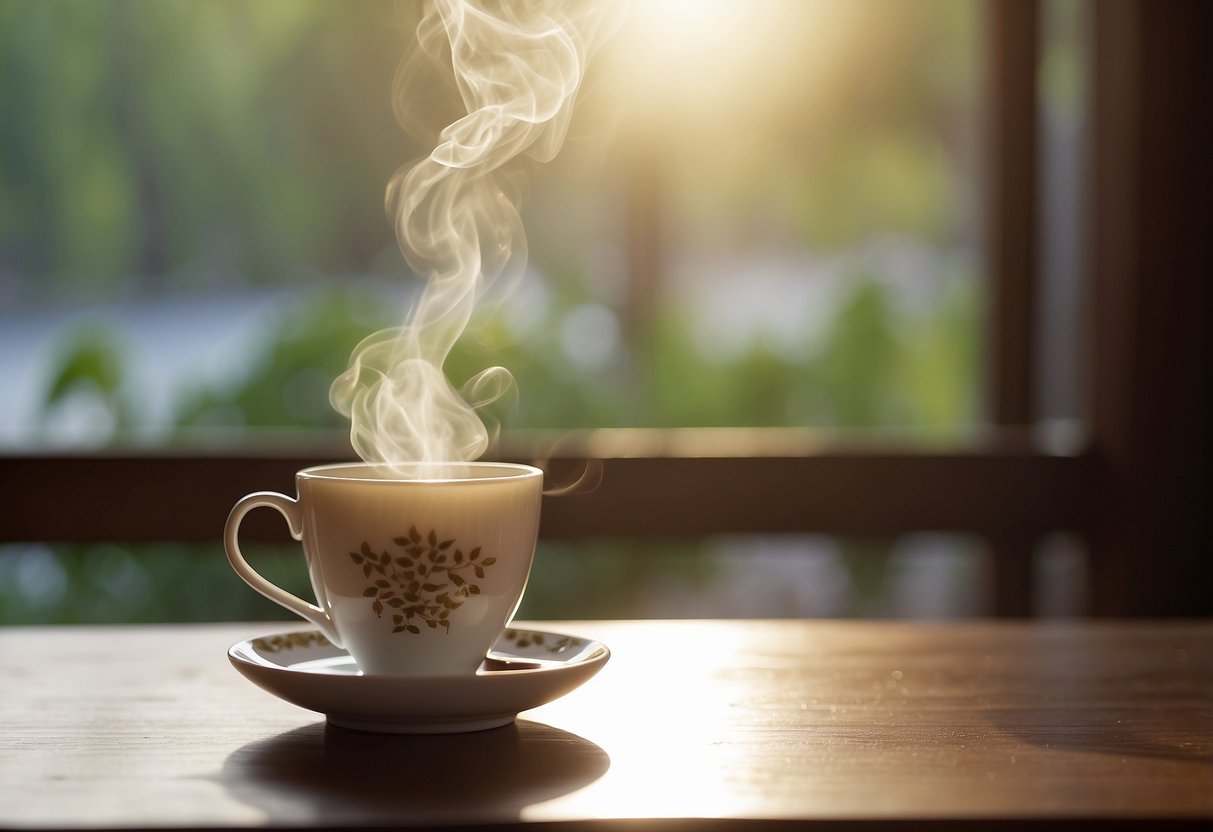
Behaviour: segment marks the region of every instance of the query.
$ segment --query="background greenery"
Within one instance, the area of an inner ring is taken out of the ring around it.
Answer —
[[[751,30],[734,21],[735,43],[706,42],[676,67],[643,62],[635,22],[628,24],[588,79],[569,143],[558,161],[533,171],[525,208],[532,266],[519,291],[479,317],[446,366],[456,384],[491,363],[512,371],[520,391],[505,427],[792,425],[910,430],[959,437],[976,419],[982,285],[977,271],[973,145],[979,5],[972,0],[771,3]],[[53,347],[35,421],[23,442],[55,446],[57,438],[36,428],[84,401],[106,416],[94,442],[179,441],[202,430],[239,440],[242,431],[346,428],[327,403],[327,387],[361,337],[397,321],[416,285],[404,266],[382,211],[382,190],[393,170],[419,153],[392,118],[389,87],[416,8],[389,2],[104,0],[0,0],[0,320],[49,311],[73,322]],[[0,622],[271,617],[281,612],[240,585],[216,546],[10,546],[0,561]],[[169,421],[149,434],[130,332],[95,310],[118,304],[137,310],[158,298],[222,297],[239,309],[247,292],[282,291],[284,300],[257,324],[256,347],[221,379],[185,379],[173,390]],[[660,614],[656,587],[702,588],[726,578],[717,541],[654,546],[594,543],[543,545],[524,614]],[[759,263],[785,263],[775,282],[757,283],[749,302],[758,317],[787,304],[781,289],[812,280],[829,286],[790,334],[751,324],[726,353],[712,350],[710,299]],[[642,295],[627,281],[629,172],[641,157],[657,161],[666,263]],[[851,581],[838,613],[880,612],[890,546],[866,541],[836,548]],[[298,552],[267,549],[254,556],[267,575],[305,592]],[[759,70],[710,88],[701,80],[749,55],[764,58]],[[675,81],[699,72],[693,93],[673,93]],[[639,81],[623,69],[647,66]]]

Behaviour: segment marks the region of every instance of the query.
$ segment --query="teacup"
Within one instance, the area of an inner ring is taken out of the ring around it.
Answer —
[[[348,650],[365,674],[473,674],[516,610],[528,580],[537,537],[543,472],[522,464],[473,462],[412,465],[406,478],[385,465],[354,463],[319,466],[296,473],[297,499],[275,492],[251,493],[237,502],[228,517],[223,541],[232,567],[252,588],[318,627],[329,640]],[[246,562],[238,543],[239,525],[248,511],[266,505],[284,514],[294,539],[301,539],[317,604],[310,603],[267,581]]]

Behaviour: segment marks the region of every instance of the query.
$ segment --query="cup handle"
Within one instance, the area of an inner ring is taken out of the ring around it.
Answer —
[[[273,584],[263,577],[248,564],[239,547],[238,536],[239,527],[245,515],[257,507],[272,507],[282,514],[287,521],[291,536],[298,541],[302,536],[301,511],[299,501],[277,492],[256,492],[241,498],[232,509],[226,522],[224,534],[224,545],[230,564],[239,576],[254,589],[272,601],[295,613],[316,626],[334,644],[342,646],[331,620],[327,613],[319,607],[303,600]]]

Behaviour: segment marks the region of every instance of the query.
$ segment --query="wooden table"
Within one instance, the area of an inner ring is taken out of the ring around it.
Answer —
[[[552,828],[729,828],[817,821],[822,828],[957,828],[980,820],[1006,826],[1206,827],[1213,821],[1213,623],[998,623],[924,624],[802,621],[614,622],[544,623],[544,627],[606,641],[615,654],[600,675],[565,698],[522,715],[514,726],[473,734],[431,737],[373,735],[326,726],[322,717],[273,698],[237,675],[224,656],[229,643],[282,628],[271,624],[0,629],[0,826],[28,828],[220,828],[258,826],[495,825],[544,820]]]

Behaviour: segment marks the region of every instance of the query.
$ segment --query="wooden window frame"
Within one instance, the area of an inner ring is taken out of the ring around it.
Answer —
[[[1088,442],[1061,454],[1039,432],[1033,400],[1037,309],[1036,73],[1039,20],[1038,0],[994,0],[989,4],[986,241],[991,292],[988,359],[990,434],[960,449],[925,450],[910,443],[825,437],[807,430],[599,431],[573,437],[520,439],[499,457],[543,462],[553,476],[572,476],[587,460],[601,472],[600,486],[586,493],[544,501],[542,535],[549,537],[671,537],[731,533],[816,532],[883,535],[922,530],[968,531],[990,540],[996,563],[996,615],[1030,614],[1032,551],[1039,536],[1059,528],[1080,533],[1091,546],[1095,614],[1213,614],[1208,427],[1213,426],[1205,314],[1213,270],[1208,223],[1213,216],[1209,101],[1213,101],[1213,4],[1180,0],[1107,0],[1087,6],[1091,52],[1085,280],[1092,314],[1087,324],[1091,412]],[[228,508],[243,493],[264,488],[292,491],[294,470],[349,456],[338,443],[271,451],[246,447],[191,451],[15,454],[0,457],[0,541],[217,540]],[[640,169],[632,270],[642,277],[661,265],[652,180]],[[249,535],[282,540],[275,518],[251,518]]]

